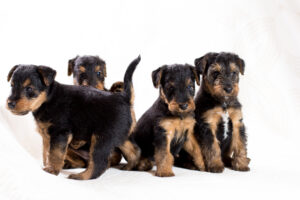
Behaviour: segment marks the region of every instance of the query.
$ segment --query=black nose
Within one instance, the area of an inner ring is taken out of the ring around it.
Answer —
[[[180,106],[179,106],[182,110],[186,110],[188,106],[188,104],[180,104]]]
[[[16,105],[16,102],[14,101],[10,101],[9,103],[8,101],[8,106],[10,109],[14,109]]]
[[[224,90],[227,92],[225,93],[229,93],[228,94],[232,92],[232,87],[224,87]]]

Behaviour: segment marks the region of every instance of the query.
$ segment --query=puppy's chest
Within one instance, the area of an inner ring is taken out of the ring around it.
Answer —
[[[230,138],[232,130],[231,132],[232,127],[231,116],[232,110],[223,109],[220,107],[218,107],[207,111],[203,114],[203,118],[205,122],[209,124],[210,128],[213,133],[213,134],[217,136],[219,140],[226,140],[229,136]]]
[[[180,117],[176,117],[172,118],[165,118],[160,121],[160,125],[165,131],[165,133],[168,139],[171,140],[179,140],[187,137],[187,134],[191,133],[193,131],[195,123],[195,119],[192,117],[178,118]]]

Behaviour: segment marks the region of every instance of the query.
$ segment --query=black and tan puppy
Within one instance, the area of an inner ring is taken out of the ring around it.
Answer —
[[[98,56],[76,56],[76,57],[68,61],[68,74],[69,76],[73,74],[73,81],[74,85],[90,86],[101,90],[115,92],[122,92],[124,88],[123,82],[117,82],[113,84],[109,91],[105,87],[105,79],[107,75],[106,70],[106,65],[105,61]],[[77,149],[72,148],[72,146],[68,149],[66,159],[66,163],[64,168],[82,168],[87,166],[88,156],[87,152],[89,148],[87,145],[85,145]],[[116,149],[117,150],[113,151],[109,159],[109,165],[112,166],[119,164],[122,158],[120,150]],[[129,141],[125,143],[128,147],[122,147],[123,151],[127,151],[124,149],[135,149]],[[132,107],[133,120],[136,124],[135,116]],[[126,154],[124,154],[124,155],[126,159]]]
[[[204,164],[201,151],[193,133],[195,121],[194,114],[195,105],[193,100],[195,92],[195,80],[199,86],[199,74],[197,74],[195,67],[185,64],[187,65],[179,65],[163,66],[152,72],[152,78],[154,87],[159,88],[160,95],[156,101],[143,115],[139,120],[135,129],[132,135],[133,139],[141,149],[141,158],[137,168],[139,170],[149,170],[153,167],[152,160],[154,159],[157,166],[156,176],[165,177],[174,176],[172,169],[174,158],[177,155],[181,148],[185,149],[194,159],[195,164],[199,170],[204,170]]]
[[[43,152],[44,170],[50,173],[58,175],[63,166],[68,146],[75,146],[79,148],[86,143],[89,145],[89,162],[86,170],[78,174],[71,174],[68,178],[83,180],[97,178],[106,170],[108,163],[108,158],[111,152],[114,148],[122,145],[128,139],[128,133],[133,127],[131,110],[131,106],[133,102],[132,85],[132,76],[135,69],[140,60],[140,56],[129,65],[126,71],[124,78],[124,92],[118,93],[114,93],[102,91],[96,89],[79,86],[63,85],[54,80],[56,71],[48,67],[43,66],[25,65],[18,65],[12,68],[8,75],[8,81],[11,79],[12,92],[7,101],[7,106],[10,111],[15,114],[22,115],[32,112],[37,124],[40,133],[43,138]]]
[[[68,73],[69,77],[72,73],[73,75],[73,79],[74,85],[92,86],[98,89],[107,91],[109,90],[105,88],[105,79],[107,75],[106,70],[106,62],[97,56],[77,56],[74,58],[69,60],[68,65]],[[120,92],[124,90],[123,82],[115,82],[111,87],[109,91],[114,92]]]
[[[246,139],[245,127],[243,121],[242,113],[241,109],[242,107],[237,97],[239,90],[239,73],[244,74],[245,65],[243,60],[236,55],[231,53],[209,53],[204,56],[195,60],[196,67],[203,77],[200,90],[196,96],[195,102],[196,106],[195,115],[197,123],[195,127],[195,135],[201,147],[203,154],[207,170],[211,172],[222,172],[224,169],[224,165],[230,167],[235,170],[242,171],[248,171],[249,169],[248,165],[250,160],[247,156]]]

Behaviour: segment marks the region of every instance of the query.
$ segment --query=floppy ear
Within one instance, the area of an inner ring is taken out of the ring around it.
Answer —
[[[235,62],[236,64],[239,68],[241,74],[244,75],[245,65],[245,63],[243,59],[239,58],[239,56],[237,55],[235,55]]]
[[[186,64],[188,66],[189,66],[193,74],[196,81],[197,85],[200,85],[200,73],[196,68],[196,67]]]
[[[7,78],[8,83],[9,82],[12,76],[14,71],[19,67],[19,65],[15,65],[9,72]]]
[[[68,63],[68,76],[69,76],[73,73],[75,64],[75,60],[80,56],[76,56],[75,58],[69,60]]]
[[[38,66],[37,69],[38,72],[41,76],[41,78],[44,84],[47,86],[51,85],[54,81],[56,75],[56,71],[49,67],[45,66]]]
[[[207,66],[208,60],[212,58],[217,56],[219,54],[217,53],[208,53],[203,56],[199,58],[195,59],[194,63],[196,67],[197,72],[200,74],[204,74],[205,70]]]
[[[157,88],[159,87],[163,72],[163,70],[168,66],[166,65],[163,66],[157,69],[152,72],[152,79],[154,87]]]

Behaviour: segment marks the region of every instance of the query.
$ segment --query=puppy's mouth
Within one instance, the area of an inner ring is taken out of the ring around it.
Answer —
[[[180,106],[176,105],[177,106],[170,104],[168,106],[169,111],[173,114],[176,115],[186,115],[194,112],[195,108],[194,106],[188,105],[187,108],[183,109],[180,108]]]
[[[25,115],[29,113],[29,111],[17,111],[9,109],[13,114],[23,116],[21,115]]]

